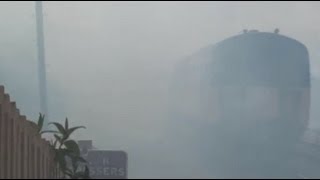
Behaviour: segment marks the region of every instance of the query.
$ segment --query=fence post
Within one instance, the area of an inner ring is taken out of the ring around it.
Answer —
[[[4,173],[5,167],[5,160],[4,162],[5,156],[5,150],[6,146],[5,141],[6,136],[5,131],[6,125],[5,127],[4,116],[4,111],[3,106],[4,102],[4,87],[2,86],[0,86],[0,179],[5,179]]]
[[[17,142],[17,127],[15,116],[15,104],[14,102],[10,102],[10,114],[9,114],[11,125],[11,144],[11,167],[10,165],[11,178],[16,178],[17,172],[16,164],[17,160],[17,150],[16,146]]]
[[[26,116],[20,116],[20,122],[22,126],[21,137],[21,147],[22,151],[21,158],[22,162],[20,162],[21,164],[21,174],[22,178],[28,178],[28,159],[28,151],[29,151],[28,147],[27,126],[26,128],[27,123],[26,120]]]
[[[4,118],[6,128],[5,129],[5,135],[6,133],[5,142],[5,150],[6,148],[5,155],[5,176],[7,179],[12,178],[11,172],[12,164],[12,153],[13,151],[12,146],[12,142],[13,136],[12,138],[13,130],[13,122],[11,121],[10,114],[10,98],[8,94],[5,94],[4,97],[4,104],[3,104],[6,111],[4,111],[5,119]]]
[[[21,177],[21,164],[20,166],[21,160],[21,153],[22,155],[21,148],[21,123],[19,117],[20,119],[20,111],[21,110],[17,109],[16,104],[14,101],[12,104],[13,119],[15,122],[15,136],[16,142],[14,146],[15,146],[15,159],[16,157],[15,166],[15,174],[14,172],[15,178],[20,179]]]

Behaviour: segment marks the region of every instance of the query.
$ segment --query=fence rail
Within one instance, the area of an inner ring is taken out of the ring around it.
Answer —
[[[54,162],[54,152],[50,149],[49,142],[42,138],[37,132],[37,126],[34,122],[27,120],[26,116],[20,115],[19,109],[16,107],[16,103],[10,101],[10,96],[5,93],[4,86],[0,86],[0,179],[11,179],[15,178],[20,179],[56,179],[60,176]]]

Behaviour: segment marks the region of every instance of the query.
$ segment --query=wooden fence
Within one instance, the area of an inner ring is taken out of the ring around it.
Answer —
[[[52,149],[50,149],[49,142],[41,138],[37,131],[37,126],[34,122],[27,120],[26,116],[20,115],[19,109],[16,108],[16,103],[10,101],[10,96],[4,92],[4,86],[0,86],[0,179],[11,179],[15,178],[20,179],[57,179],[59,176],[57,169],[53,160],[54,156]]]

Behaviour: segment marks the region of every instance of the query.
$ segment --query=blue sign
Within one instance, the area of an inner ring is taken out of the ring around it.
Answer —
[[[86,159],[89,165],[90,175],[91,179],[127,179],[127,162],[128,160],[126,152],[122,151],[116,151],[96,150],[90,150],[87,155]]]

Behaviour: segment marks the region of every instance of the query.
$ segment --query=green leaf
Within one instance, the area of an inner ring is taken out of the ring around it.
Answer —
[[[80,171],[81,172],[76,172],[74,175],[74,179],[82,179],[84,175],[84,173]]]
[[[58,123],[54,122],[48,124],[50,125],[51,124],[55,125],[58,130],[59,130],[60,134],[62,134],[64,137],[66,135],[66,131],[62,125]]]
[[[66,138],[69,138],[74,131],[81,128],[86,129],[86,127],[84,126],[77,126],[72,128],[71,128],[67,130],[66,134]]]
[[[40,112],[39,114],[38,123],[38,132],[40,132],[42,130],[44,121],[44,114],[43,116]]]
[[[90,172],[88,166],[85,166],[84,177],[86,179],[90,179]]]
[[[61,143],[62,138],[60,137],[56,134],[54,134],[54,138],[55,137],[57,141]]]
[[[64,149],[56,149],[55,152],[56,152],[55,161],[56,162],[58,163],[60,169],[63,173],[66,172],[73,172],[69,170],[67,164],[67,160],[66,160],[68,153],[71,153],[68,150]]]
[[[54,142],[51,138],[50,143],[50,145],[53,146],[54,144]]]
[[[87,162],[83,157],[80,156],[76,157],[78,159],[76,160],[82,163],[87,163]]]
[[[56,139],[53,144],[53,148],[57,148],[56,147],[58,140]]]
[[[85,166],[85,169],[81,171],[76,172],[73,177],[76,179],[90,179],[89,169],[88,166]]]
[[[78,165],[78,163],[77,162],[73,160],[73,158],[68,157],[69,162],[68,160],[69,166],[69,167],[72,167],[72,171],[75,172],[76,172]],[[71,162],[71,166],[70,165]]]
[[[64,172],[64,174],[68,176],[70,179],[74,179],[74,177],[72,173],[68,172]]]
[[[74,179],[74,173],[68,168],[66,168],[63,172],[65,175],[69,176],[70,179]]]
[[[73,152],[76,156],[80,156],[80,150],[78,144],[73,140],[68,140],[64,142],[64,144],[68,150]]]
[[[73,168],[73,172],[77,172],[80,167],[80,171],[82,171],[85,169],[81,167],[83,167],[83,164],[80,163],[87,163],[86,160],[85,161],[82,157],[74,155],[75,154],[70,154],[69,156],[71,157],[72,165]]]
[[[85,173],[87,172],[80,172],[82,171],[75,173],[75,176],[73,176],[77,179],[90,179],[88,174]]]
[[[69,127],[67,126],[69,126],[68,122],[68,118],[66,118],[65,123],[65,130],[68,131]]]
[[[41,131],[40,134],[49,133],[58,133],[58,131],[55,131],[49,130],[47,131]]]
[[[69,157],[70,159],[73,155],[74,157],[74,152],[72,150],[66,149],[60,149],[64,155]]]
[[[57,162],[59,163],[60,169],[64,172],[65,172],[67,167],[65,158],[65,154],[66,156],[65,152],[61,151],[58,151],[57,158]]]
[[[72,171],[68,168],[67,167],[64,171],[64,173],[67,173],[72,174]]]

